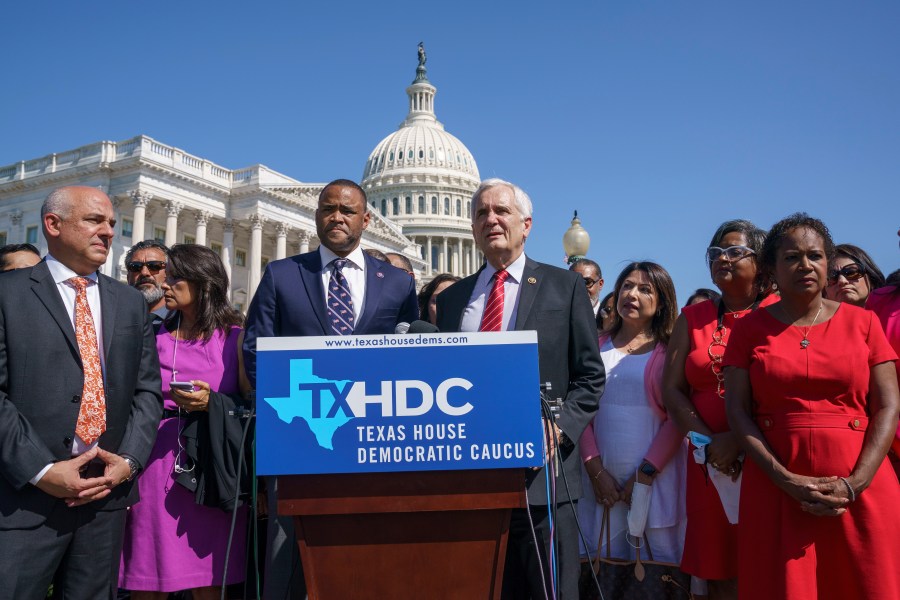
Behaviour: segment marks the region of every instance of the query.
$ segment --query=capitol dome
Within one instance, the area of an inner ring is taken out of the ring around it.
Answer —
[[[420,246],[420,255],[426,263],[426,281],[436,273],[447,272],[462,276],[476,272],[483,260],[471,236],[470,206],[472,194],[481,182],[475,159],[463,143],[444,129],[434,113],[434,98],[437,90],[426,77],[424,46],[419,45],[419,63],[414,81],[406,90],[409,100],[409,113],[397,130],[379,142],[366,161],[361,184],[366,191],[373,209],[401,226],[404,234]]]

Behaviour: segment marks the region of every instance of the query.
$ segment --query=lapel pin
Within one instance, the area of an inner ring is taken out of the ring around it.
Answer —
[[[529,277],[527,280],[529,284],[535,284],[537,283],[537,279],[534,277]]]
[[[376,271],[376,276],[379,278],[384,278],[384,274],[380,271],[378,271],[377,273]]]

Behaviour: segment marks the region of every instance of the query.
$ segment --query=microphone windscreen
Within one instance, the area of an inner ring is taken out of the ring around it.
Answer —
[[[426,333],[439,333],[440,330],[434,325],[426,321],[417,320],[409,324],[407,333],[411,334]]]
[[[410,323],[405,322],[401,322],[396,325],[394,333],[397,334],[404,334],[408,332],[410,328]]]

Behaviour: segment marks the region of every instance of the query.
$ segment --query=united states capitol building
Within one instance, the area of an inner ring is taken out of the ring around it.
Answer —
[[[202,243],[220,254],[231,278],[232,303],[246,311],[267,262],[318,247],[314,214],[319,192],[326,182],[305,183],[259,164],[233,170],[144,135],[120,142],[102,141],[0,167],[0,244],[28,242],[47,252],[41,230],[40,207],[51,190],[68,185],[98,186],[111,197],[117,214],[116,235],[103,274],[125,280],[124,253],[136,242],[154,238],[167,244]],[[462,276],[475,272],[483,260],[471,237],[470,200],[480,181],[476,161],[462,142],[446,131],[435,115],[435,88],[427,78],[424,50],[420,47],[415,79],[407,89],[408,115],[398,129],[379,142],[364,163],[360,184],[367,191],[372,217],[361,246],[409,256],[420,283],[443,271]]]

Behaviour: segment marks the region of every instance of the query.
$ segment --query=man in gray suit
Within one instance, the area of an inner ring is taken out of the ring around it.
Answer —
[[[530,512],[513,510],[501,598],[506,599],[550,597],[550,527],[549,510],[555,503],[554,524],[558,545],[560,599],[578,599],[579,564],[578,533],[575,521],[575,503],[581,495],[580,458],[576,443],[595,413],[606,377],[599,352],[595,322],[585,284],[578,274],[527,259],[523,249],[532,224],[532,205],[529,196],[517,185],[498,179],[484,180],[472,198],[472,227],[474,240],[485,256],[486,264],[476,273],[446,288],[437,299],[437,325],[442,332],[475,331],[535,330],[538,335],[540,382],[551,382],[550,398],[563,401],[554,428],[560,444],[554,451],[560,463],[555,500],[547,497],[544,468],[527,473],[525,484]],[[495,367],[500,375],[510,367],[499,360]]]
[[[66,599],[101,599],[115,596],[126,508],[139,499],[133,480],[149,457],[162,411],[158,358],[145,302],[139,291],[96,272],[107,260],[115,223],[114,210],[108,196],[96,188],[75,186],[55,190],[45,201],[41,214],[49,254],[36,266],[0,276],[0,440],[0,570],[3,574],[0,598],[43,599],[52,580],[57,594]]]

